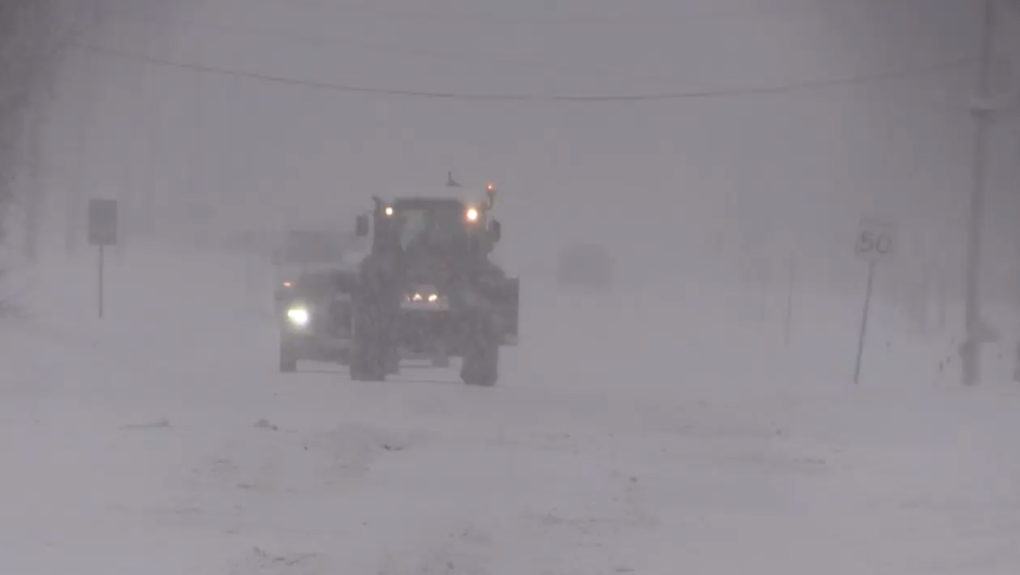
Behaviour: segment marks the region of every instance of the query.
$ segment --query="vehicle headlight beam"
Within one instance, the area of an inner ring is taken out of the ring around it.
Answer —
[[[308,325],[310,321],[310,315],[307,309],[302,307],[289,308],[287,312],[287,317],[291,324],[300,327],[304,327]]]

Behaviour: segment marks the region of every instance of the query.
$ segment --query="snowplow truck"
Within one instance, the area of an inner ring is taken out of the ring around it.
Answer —
[[[501,237],[501,223],[490,215],[495,202],[495,191],[490,184],[482,201],[427,197],[409,197],[388,201],[375,197],[372,212],[357,216],[356,235],[371,239],[371,249],[358,266],[356,282],[352,291],[351,342],[348,356],[351,379],[365,381],[380,381],[398,370],[401,358],[429,358],[435,367],[446,367],[451,357],[461,357],[460,377],[468,385],[491,386],[497,384],[500,347],[518,344],[519,278],[511,278],[488,258]]]

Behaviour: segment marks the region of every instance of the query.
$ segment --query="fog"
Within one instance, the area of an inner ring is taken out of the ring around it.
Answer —
[[[349,226],[349,212],[366,207],[368,195],[441,184],[448,169],[467,181],[499,181],[506,223],[528,232],[506,246],[519,265],[536,265],[565,242],[601,236],[637,277],[668,272],[688,258],[723,257],[706,253],[714,235],[752,235],[778,256],[795,250],[840,258],[862,212],[883,214],[908,230],[904,245],[923,258],[945,256],[947,266],[959,267],[968,184],[971,120],[959,110],[973,86],[973,65],[978,14],[964,2],[937,2],[821,2],[813,1],[641,3],[625,10],[611,4],[562,2],[553,7],[522,3],[408,5],[397,2],[355,5],[339,2],[104,2],[86,38],[63,70],[51,118],[46,157],[54,168],[51,196],[112,194],[125,198],[143,230],[176,214],[208,210],[235,229],[267,226],[328,211]],[[356,93],[327,86],[348,86],[468,95],[490,94],[534,96],[528,101],[481,101]],[[646,101],[549,102],[546,97],[676,94],[680,97]],[[1005,142],[996,188],[1009,195],[1011,144]]]
[[[1020,564],[1015,450],[1020,289],[1020,133],[1013,113],[1002,114],[989,132],[980,278],[983,317],[995,336],[983,346],[981,387],[960,385],[959,347],[966,337],[964,288],[976,121],[969,111],[979,68],[981,9],[964,0],[429,0],[90,0],[67,10],[75,31],[46,94],[17,189],[41,200],[38,255],[22,258],[34,217],[17,203],[7,219],[0,294],[22,313],[0,321],[0,358],[11,364],[0,423],[19,471],[0,483],[0,494],[38,486],[48,504],[17,503],[18,519],[0,519],[14,573],[45,573],[88,563],[86,572],[303,573],[734,573],[1014,573]],[[404,371],[387,383],[355,381],[334,364],[277,374],[279,326],[273,254],[288,231],[312,228],[350,233],[373,199],[447,194],[448,173],[478,198],[494,182],[502,236],[492,259],[521,283],[519,344],[504,348],[495,390],[462,385],[454,370]],[[870,265],[854,254],[863,217],[892,223],[895,252],[876,264],[859,385],[852,381]],[[1013,109],[1020,8],[998,3],[991,89]],[[119,242],[104,253],[104,317],[96,317],[96,248],[87,244],[87,206],[90,198],[118,199]],[[578,245],[606,261],[605,283],[573,285],[564,276]],[[94,464],[116,480],[89,475],[77,486],[65,473]],[[35,550],[57,549],[35,565]]]

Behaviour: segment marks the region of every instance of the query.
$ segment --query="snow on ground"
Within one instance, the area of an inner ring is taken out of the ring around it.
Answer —
[[[877,330],[895,344],[871,353],[865,386],[850,386],[855,330],[840,327],[859,311],[815,304],[788,350],[774,321],[749,316],[748,298],[735,291],[698,286],[680,294],[566,295],[536,281],[524,286],[521,348],[506,351],[502,383],[495,389],[467,388],[444,370],[409,370],[385,384],[352,383],[337,368],[318,364],[295,376],[276,373],[276,337],[265,270],[244,258],[138,246],[109,262],[106,318],[96,320],[93,254],[68,260],[58,256],[6,280],[26,304],[28,315],[0,327],[4,370],[0,385],[0,573],[302,575],[336,574],[733,574],[1014,574],[1020,569],[1020,461],[1016,448],[1020,391],[1003,384],[960,390],[939,378],[933,361],[942,342],[912,345],[879,320]],[[895,361],[895,347],[911,349],[910,361]]]

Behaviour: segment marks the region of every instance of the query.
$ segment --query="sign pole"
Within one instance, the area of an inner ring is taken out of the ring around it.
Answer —
[[[98,247],[98,269],[97,278],[98,315],[101,320],[104,314],[104,278],[105,246],[117,246],[117,200],[93,199],[89,203],[89,243]]]
[[[960,349],[961,361],[961,376],[963,385],[978,385],[981,379],[981,348],[984,324],[980,309],[980,269],[982,257],[982,233],[985,198],[987,193],[989,136],[993,127],[991,110],[976,106],[971,108],[976,128],[973,149],[967,244],[965,287],[964,301],[966,340]],[[982,9],[982,18],[977,97],[986,99],[990,96],[992,73],[991,66],[995,48],[994,36],[996,0],[985,0]]]
[[[861,327],[860,329],[854,379],[854,384],[859,384],[865,342],[871,301],[873,289],[873,284],[876,261],[873,260],[869,262],[867,287],[862,315]]]
[[[797,262],[795,257],[791,257],[789,262],[788,275],[788,284],[784,330],[784,338],[785,344],[788,348],[791,344],[792,334],[793,308],[794,291],[794,287],[796,280],[796,266]]]
[[[105,245],[99,245],[98,274],[98,317],[102,320],[104,312],[104,263]]]
[[[859,336],[854,378],[854,384],[860,384],[861,369],[867,332],[871,300],[873,295],[873,288],[875,269],[879,262],[887,260],[893,256],[895,246],[894,239],[894,226],[889,222],[874,218],[862,217],[859,226],[855,252],[858,258],[863,259],[868,262],[868,277]]]

